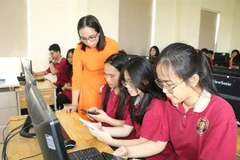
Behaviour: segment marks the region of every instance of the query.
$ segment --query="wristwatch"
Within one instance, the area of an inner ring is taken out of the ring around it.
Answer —
[[[49,64],[53,62],[51,59],[49,62]]]

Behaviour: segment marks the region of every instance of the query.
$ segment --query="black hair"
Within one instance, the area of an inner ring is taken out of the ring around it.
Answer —
[[[207,54],[209,54],[213,55],[214,52],[212,50],[208,50]]]
[[[214,94],[218,95],[216,88],[212,80],[212,76],[210,66],[208,61],[205,55],[201,52],[199,52],[191,46],[183,43],[173,43],[166,47],[162,52],[158,60],[157,61],[158,65],[162,65],[169,71],[176,75],[187,83],[189,79],[190,78],[195,74],[199,74],[199,86],[212,94]]]
[[[51,46],[50,44],[49,51],[52,50],[56,52],[59,51],[61,54],[61,50],[59,45],[57,44],[52,44]]]
[[[122,72],[127,71],[135,88],[140,90],[140,91],[144,93],[144,95],[141,100],[139,104],[139,108],[135,110],[135,101],[137,100],[138,96],[132,97],[130,99],[130,105],[129,110],[131,117],[132,122],[136,122],[137,124],[141,125],[145,114],[147,110],[152,99],[155,98],[161,99],[165,100],[165,95],[162,90],[158,87],[154,81],[156,77],[152,64],[145,58],[138,56],[140,57],[131,58],[125,66]]]
[[[115,114],[116,119],[122,119],[123,121],[124,115],[124,111],[125,107],[127,104],[126,98],[128,94],[126,88],[122,86],[121,81],[124,78],[120,78],[119,76],[118,86],[120,89],[120,91],[118,95],[118,99],[117,101],[118,103],[116,115]],[[112,55],[108,57],[104,63],[106,64],[107,63],[111,65],[115,68],[121,73],[121,71],[124,66],[127,62],[128,61],[128,57],[126,55],[119,51],[119,53],[115,54]],[[106,93],[106,94],[103,101],[103,109],[106,113],[107,108],[108,100],[109,102],[109,97],[111,89],[107,83],[106,88],[107,86]]]
[[[68,61],[68,56],[71,52],[73,56],[73,54],[75,49],[73,48],[71,49],[70,49],[67,51],[66,60],[68,67],[67,72],[68,76],[68,80],[72,79],[71,78],[72,70],[72,63],[71,65]]]
[[[91,15],[87,15],[87,16],[81,18],[78,23],[77,27],[77,31],[80,38],[79,30],[86,27],[89,27],[93,29],[98,33],[100,34],[99,36],[99,40],[96,46],[96,48],[99,52],[100,51],[104,49],[106,44],[105,37],[103,30],[98,20],[95,16]],[[81,48],[84,52],[87,46],[82,42],[78,43],[81,44]]]
[[[239,50],[235,49],[234,50],[233,49],[231,53],[236,52],[238,56],[239,52]]]
[[[202,48],[201,51],[202,52],[206,54],[208,53],[208,49],[206,48]]]
[[[155,57],[156,56],[157,58],[160,54],[159,48],[156,46],[152,46],[149,51],[149,57],[150,55],[151,57],[150,52],[153,47],[156,51]]]

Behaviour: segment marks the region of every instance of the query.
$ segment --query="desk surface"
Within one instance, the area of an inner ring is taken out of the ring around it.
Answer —
[[[13,75],[15,74],[10,74],[4,73],[6,74],[0,74],[0,78],[4,78],[5,80],[6,81],[1,81],[0,84],[0,88],[4,88],[13,87],[19,86],[19,82],[18,81],[17,76]]]
[[[67,152],[71,152],[91,147],[96,147],[100,152],[104,151],[110,153],[114,152],[113,151],[108,145],[103,143],[99,141],[89,133],[88,129],[78,120],[79,117],[77,113],[72,113],[68,114],[64,113],[61,111],[57,111],[56,114],[62,126],[65,130],[71,139],[75,140],[77,144],[74,148],[67,151]],[[41,152],[40,149],[38,142],[36,138],[25,138],[21,137],[19,134],[10,140],[8,144],[7,153],[9,160],[14,160],[30,156],[37,154]],[[25,116],[13,116],[9,118],[11,119],[9,120],[20,120],[18,121],[12,121],[9,125],[8,131],[9,130],[10,131],[19,125],[21,125],[25,120]],[[42,154],[38,156],[30,159],[33,160],[41,160],[43,159]]]
[[[52,82],[48,80],[46,80],[39,82],[37,80],[37,86],[39,90],[55,89],[56,87]],[[18,92],[23,92],[24,91],[24,87],[26,86],[22,85],[18,86],[20,87],[15,88],[15,91]]]

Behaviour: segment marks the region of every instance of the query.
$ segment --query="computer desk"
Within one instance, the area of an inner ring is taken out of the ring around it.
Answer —
[[[113,153],[113,150],[106,144],[99,141],[93,136],[89,133],[88,129],[78,120],[79,116],[76,112],[67,114],[61,111],[56,111],[55,113],[59,120],[62,126],[69,136],[72,139],[76,141],[76,145],[73,149],[67,150],[67,152],[71,152],[84,149],[86,148],[93,147],[97,148],[100,152],[104,151],[109,153]],[[9,160],[18,160],[22,158],[34,155],[41,153],[40,148],[38,142],[36,138],[27,138],[21,137],[18,133],[18,135],[11,139],[8,144],[7,153]],[[24,123],[26,116],[27,115],[23,116],[13,116],[8,119],[11,120],[20,120],[18,121],[11,121],[8,128],[8,132],[20,125]],[[30,159],[33,160],[43,160],[42,154],[38,156]]]
[[[56,103],[56,86],[50,81],[46,79],[43,81],[37,81],[37,86],[43,96],[49,105],[54,105],[54,109],[57,110]],[[25,98],[24,94],[24,90],[25,86],[24,85],[20,85],[20,86],[15,88],[15,91],[17,95],[17,102],[18,112],[20,116],[21,114],[21,109],[26,109],[27,107]],[[43,76],[39,76],[34,78],[37,79],[35,80],[44,78]]]

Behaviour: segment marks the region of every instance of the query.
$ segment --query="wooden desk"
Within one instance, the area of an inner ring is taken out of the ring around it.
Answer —
[[[88,129],[78,120],[79,117],[77,113],[72,113],[68,114],[64,113],[61,111],[57,111],[56,114],[62,126],[65,130],[71,139],[75,140],[77,144],[74,148],[67,151],[67,152],[71,152],[91,147],[96,147],[100,152],[104,151],[109,153],[113,153],[113,151],[108,145],[103,143],[99,141],[89,133]],[[40,149],[38,142],[36,138],[25,138],[21,137],[19,134],[10,140],[8,145],[7,152],[7,153],[9,160],[15,160],[37,154],[41,152]],[[23,120],[18,121],[14,121],[9,124],[8,132],[9,130],[9,132],[16,127],[24,122],[25,119],[21,118],[25,118],[27,116],[13,116],[9,118],[12,120],[21,119]],[[30,159],[33,160],[41,160],[43,159],[42,154],[38,156]]]
[[[57,110],[56,101],[56,87],[53,83],[48,80],[44,80],[46,81],[37,82],[37,86],[43,96],[49,105],[54,105],[54,109]],[[15,92],[17,93],[17,103],[19,114],[20,116],[21,112],[21,109],[26,109],[27,107],[25,98],[24,94],[24,90],[25,86],[24,85],[20,85],[22,86],[15,88]]]

